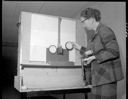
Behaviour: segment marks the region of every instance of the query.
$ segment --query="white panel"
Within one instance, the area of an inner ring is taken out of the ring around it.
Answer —
[[[20,51],[19,52],[21,53],[19,53],[21,60],[20,58],[21,62],[20,64],[25,63],[23,62],[28,62],[29,53],[30,45],[30,39],[31,25],[31,17],[32,17],[31,13],[23,12],[21,14],[20,20],[21,18],[20,22],[21,20],[21,27],[19,29],[19,34],[18,43],[18,47]]]
[[[82,78],[81,74],[82,76],[81,68],[75,69],[74,68],[70,69],[64,69],[42,68],[43,69],[39,68],[35,68],[37,69],[31,68],[26,68],[22,71],[23,75],[23,84],[28,88],[33,88],[37,89],[37,88],[41,89],[41,88],[45,90],[46,89],[55,89],[53,90],[57,89],[62,88],[60,89],[66,88],[70,88],[68,89],[75,87],[84,87]]]
[[[58,18],[54,17],[39,15],[34,14],[32,15],[31,30],[30,45],[30,60],[33,61],[46,61],[46,48],[47,48],[51,45],[57,45],[58,33]]]
[[[74,20],[69,19],[71,20],[67,19],[64,19],[63,17],[61,24],[61,43],[63,48],[66,49],[65,47],[65,43],[68,41],[76,42],[76,21]],[[75,62],[75,50],[73,50],[69,52],[69,61],[71,61]]]
[[[40,46],[36,45],[38,46],[34,45],[31,45],[30,50],[30,61],[46,61],[46,48],[39,45]]]

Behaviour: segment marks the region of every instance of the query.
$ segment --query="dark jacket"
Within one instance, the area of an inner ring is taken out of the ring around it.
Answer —
[[[88,50],[93,50],[94,54],[96,58],[93,62],[92,60],[91,67],[92,81],[92,85],[95,86],[110,83],[121,80],[124,78],[122,71],[122,69],[120,57],[119,48],[114,32],[108,27],[100,23],[98,26],[97,31],[97,33],[92,36],[91,39],[88,40],[87,48],[82,47],[80,51],[81,53]]]

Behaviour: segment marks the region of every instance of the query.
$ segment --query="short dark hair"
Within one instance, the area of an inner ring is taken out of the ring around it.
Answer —
[[[101,14],[99,10],[97,9],[89,8],[84,9],[81,13],[80,16],[85,18],[88,19],[92,17],[95,18],[96,21],[100,21],[101,19]]]

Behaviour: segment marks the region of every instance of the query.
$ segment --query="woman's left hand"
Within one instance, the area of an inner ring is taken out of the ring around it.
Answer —
[[[95,59],[97,58],[95,56],[91,56],[82,60],[87,64],[89,64]]]

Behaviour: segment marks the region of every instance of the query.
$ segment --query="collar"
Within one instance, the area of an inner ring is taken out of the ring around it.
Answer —
[[[93,32],[95,32],[93,36],[92,34],[92,38],[88,41],[93,41],[98,33],[100,28],[102,24],[103,23],[99,23],[97,27],[96,31]]]
[[[102,23],[100,21],[99,23],[95,32],[96,32],[96,35],[98,33],[100,28],[102,25]]]

